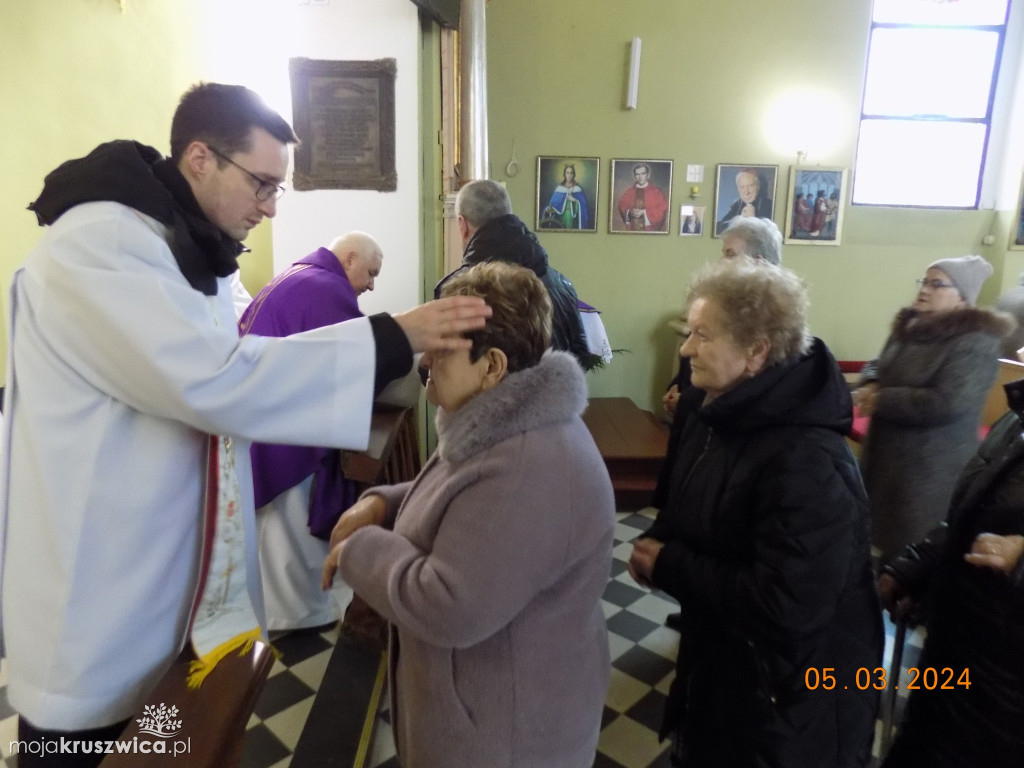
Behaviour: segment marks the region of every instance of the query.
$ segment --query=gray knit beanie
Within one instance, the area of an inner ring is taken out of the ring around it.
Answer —
[[[982,285],[988,277],[992,275],[994,270],[990,263],[979,255],[964,255],[966,256],[938,260],[929,265],[929,269],[933,268],[941,270],[948,276],[955,286],[963,299],[971,306],[975,304]]]

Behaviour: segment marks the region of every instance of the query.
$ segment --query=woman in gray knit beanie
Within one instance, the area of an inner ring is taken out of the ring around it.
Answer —
[[[861,467],[872,510],[873,542],[880,550],[884,562],[898,554],[904,546],[918,541],[944,519],[957,476],[977,448],[979,419],[987,393],[995,379],[1001,339],[1013,330],[1016,322],[1006,314],[974,306],[983,283],[993,272],[992,266],[978,255],[937,260],[927,268],[914,303],[898,312],[880,357],[865,366],[854,400],[861,413],[872,417],[861,457]]]

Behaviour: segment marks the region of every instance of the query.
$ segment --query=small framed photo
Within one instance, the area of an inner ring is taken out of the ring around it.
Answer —
[[[723,231],[734,216],[749,216],[772,219],[779,166],[775,165],[750,165],[718,164],[717,171],[714,238],[721,237]]]
[[[555,156],[538,156],[537,163],[536,230],[567,232],[596,232],[596,210],[598,194],[600,159],[595,157]]]
[[[790,173],[790,185],[784,239],[785,244],[826,245],[840,245],[843,218],[846,205],[847,169],[835,167],[806,167],[792,166]]]
[[[705,206],[687,205],[681,205],[680,210],[680,236],[699,236],[703,234],[703,225],[705,213]]]
[[[636,234],[669,234],[669,226],[673,160],[611,159],[611,199],[609,223],[609,231],[613,233]]]
[[[1009,249],[1014,250],[1024,250],[1024,176],[1022,176],[1022,180],[1016,208],[1015,214],[1011,221]]]

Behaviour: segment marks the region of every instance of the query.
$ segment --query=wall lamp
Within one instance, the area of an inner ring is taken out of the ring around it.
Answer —
[[[629,73],[626,100],[626,109],[636,109],[637,105],[638,88],[642,42],[639,37],[633,37],[631,44],[630,55]]]

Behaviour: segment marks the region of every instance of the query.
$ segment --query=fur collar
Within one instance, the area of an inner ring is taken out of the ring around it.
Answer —
[[[1007,313],[976,307],[967,307],[946,312],[921,314],[910,307],[901,310],[895,317],[892,328],[892,336],[901,342],[932,342],[946,340],[970,333],[984,333],[1000,338],[1010,333],[1016,326],[1016,321]]]
[[[458,463],[512,436],[552,424],[568,421],[582,413],[587,403],[587,387],[582,369],[571,354],[550,349],[536,366],[508,375],[499,385],[474,397],[450,415],[439,408],[436,415],[436,425],[439,438],[437,452],[442,460]]]

